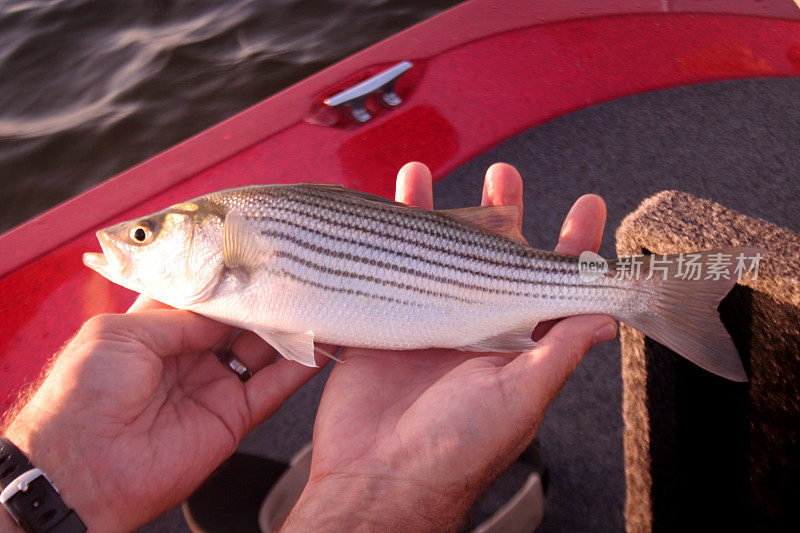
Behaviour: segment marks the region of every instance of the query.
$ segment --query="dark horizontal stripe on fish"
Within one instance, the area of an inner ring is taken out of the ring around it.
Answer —
[[[357,246],[361,246],[372,250],[402,257],[430,265],[490,279],[526,284],[532,283],[536,284],[558,286],[572,286],[576,283],[564,283],[544,281],[538,281],[527,279],[518,279],[494,273],[488,273],[440,262],[432,259],[408,254],[400,250],[384,247],[371,243],[331,234],[287,219],[274,222],[294,227],[302,231]],[[513,265],[501,264],[496,266],[517,270],[522,273],[538,272],[542,274],[553,274],[553,270],[533,264],[521,267]],[[261,230],[262,236],[281,237],[293,243],[298,240],[298,236],[289,235],[282,233],[278,234],[275,230]],[[566,272],[578,279],[578,270]],[[597,287],[605,288],[605,285],[597,285]],[[589,288],[594,286],[582,284]]]
[[[514,258],[532,260],[539,263],[524,262],[511,263],[489,257],[465,254],[458,251],[434,246],[415,240],[405,239],[400,236],[383,233],[372,228],[355,226],[341,221],[316,215],[310,212],[289,209],[284,206],[280,209],[296,215],[305,216],[321,222],[334,224],[345,229],[365,232],[388,240],[416,246],[421,246],[433,251],[466,259],[471,259],[495,266],[512,269],[519,269],[524,272],[536,272],[546,275],[564,274],[573,276],[580,279],[580,272],[578,268],[578,257],[566,256],[552,252],[538,250],[525,246],[518,247],[522,250],[531,250],[531,255],[513,255],[511,248],[503,250]],[[554,286],[574,286],[582,288],[618,289],[648,294],[653,294],[645,287],[628,286],[624,287],[596,284],[547,281],[539,281],[528,279],[516,279],[473,270],[468,270],[452,265],[443,264],[431,259],[411,255],[393,248],[379,247],[364,241],[357,241],[312,228],[289,219],[269,219],[275,222],[282,223],[329,238],[365,247],[429,264],[476,275],[515,283]],[[571,267],[561,268],[546,264],[542,257],[549,255],[556,257],[558,261],[568,260]],[[513,291],[493,290],[499,294],[520,294]],[[335,212],[336,211],[323,204],[312,205]],[[349,213],[355,216],[362,216],[358,213]],[[474,286],[480,290],[488,290],[481,287]],[[472,246],[481,246],[484,241]],[[363,208],[363,204],[353,204]],[[298,194],[297,198],[305,198]]]
[[[421,306],[413,301],[399,300],[390,296],[372,294],[356,289],[348,289],[335,287],[304,278],[290,272],[284,270],[280,270],[275,272],[278,276],[285,276],[298,282],[324,290],[334,292],[341,294],[350,294],[392,303],[397,303],[401,305],[406,305]]]
[[[540,283],[546,285],[572,285],[544,282],[536,282],[472,270],[423,257],[411,255],[394,249],[382,247],[374,244],[328,234],[302,225],[285,219],[282,223],[319,236],[356,246],[360,246],[378,252],[383,252],[389,255],[408,259],[431,266],[477,276],[489,280],[498,280],[521,284]],[[425,279],[437,279],[441,282],[453,285],[460,283],[446,278],[427,274],[419,270],[400,265],[354,255],[345,251],[334,251],[328,248],[311,243],[297,236],[291,235],[274,230],[261,230],[262,236],[282,238],[312,252],[333,257],[338,256],[347,260],[369,264],[373,260],[375,265],[388,270],[396,270]],[[475,285],[474,287],[485,291],[482,287]],[[524,272],[521,268],[519,272]]]
[[[281,220],[271,219],[322,236],[382,251],[392,255],[399,255],[428,264],[439,266],[489,279],[496,279],[520,284],[603,289],[626,290],[635,292],[650,293],[642,287],[630,286],[615,286],[580,283],[561,282],[513,278],[475,271],[412,256],[396,250],[378,247],[329,234],[288,220]],[[511,264],[489,261],[483,257],[472,257],[472,259],[509,268],[518,268],[524,272],[535,271],[551,275],[557,274],[578,275],[575,262],[579,259],[550,252],[537,250],[526,247],[531,253],[524,258],[533,259],[549,257],[555,262],[563,264],[566,260],[573,268],[558,268],[553,265],[543,266],[529,263],[518,266]],[[299,194],[296,190],[292,191],[282,190],[280,195],[276,195],[274,189],[268,194],[258,193],[262,198],[280,196],[293,203],[313,207],[318,207],[336,213],[343,213],[333,208],[330,203],[321,204],[307,201],[309,194]],[[343,195],[356,210],[349,213],[354,216],[365,216],[365,212],[377,212],[388,216],[388,212],[381,212],[369,207],[363,202],[355,198],[351,199]],[[459,282],[452,282],[447,279],[436,276],[441,282],[471,287],[480,290],[500,293],[521,295],[515,291],[504,291],[500,289],[489,289],[485,287]],[[294,213],[312,218],[321,222],[331,222],[331,219],[316,217],[306,211],[294,211]],[[339,197],[312,195],[323,200],[336,200],[335,204],[340,206]],[[444,221],[455,230],[463,232],[461,226],[448,220]],[[461,255],[451,250],[438,248],[437,251],[450,255]],[[415,273],[424,278],[431,278],[422,272],[411,269],[410,273]],[[377,233],[387,239],[398,240],[396,236]],[[428,217],[428,222],[434,224],[444,219],[437,218],[433,220]],[[421,245],[419,241],[400,241],[408,244]],[[566,298],[562,295],[550,295],[550,299]],[[284,234],[284,238],[291,242],[297,240]],[[357,228],[375,234],[371,228]],[[273,207],[286,210],[285,206],[277,206],[273,203]],[[418,224],[414,224],[411,229],[424,227]],[[272,218],[266,216],[266,211],[261,211],[263,218]],[[423,211],[414,210],[416,214],[427,213]],[[404,211],[400,209],[391,213],[397,214]],[[370,218],[378,223],[382,219]],[[443,233],[442,238],[451,237]],[[486,244],[486,240],[481,240],[480,244]],[[419,220],[404,217],[415,222]],[[504,252],[511,251],[507,248],[503,248]],[[402,268],[395,265],[391,267]],[[259,205],[257,200],[254,205]],[[391,221],[386,218],[382,220]]]
[[[258,190],[258,195],[278,211],[287,211],[326,223],[331,223],[367,232],[388,239],[421,246],[444,253],[500,266],[545,272],[551,274],[575,274],[578,259],[525,246],[488,232],[483,232],[471,227],[420,209],[407,210],[403,208],[395,208],[390,204],[385,204],[393,210],[380,210],[366,201],[343,194],[334,195],[318,188],[306,185],[265,186],[266,191]],[[335,217],[346,214],[379,223],[387,222],[437,238],[441,238],[468,246],[476,246],[500,253],[507,253],[515,262],[508,262],[483,256],[465,255],[455,250],[433,246],[423,242],[403,239],[395,235],[389,235],[369,227],[359,227],[346,224],[334,218],[319,216],[308,210],[287,209],[286,205],[275,205],[278,199],[303,207],[312,207],[329,211]],[[440,231],[434,233],[425,230],[437,229],[441,226],[448,227],[462,237],[474,237],[467,242]],[[247,213],[253,217],[282,221],[268,216],[266,211]],[[530,260],[553,263],[541,265],[531,264]],[[311,197],[321,199],[324,203],[309,201]],[[341,208],[347,204],[354,209],[347,211]],[[402,224],[403,219],[414,224]]]
[[[275,255],[289,260],[300,265],[305,266],[317,271],[335,276],[369,282],[385,286],[390,286],[402,290],[406,290],[424,295],[454,300],[470,304],[481,303],[454,295],[436,292],[407,284],[379,278],[364,274],[360,274],[350,271],[338,270],[318,264],[312,261],[284,251],[278,251]]]
[[[296,274],[280,269],[276,269],[272,272],[279,276],[285,276],[302,283],[319,288],[340,293],[344,293],[367,297],[378,300],[399,303],[403,305],[415,305],[419,306],[419,304],[411,301],[402,300],[389,296],[371,293],[359,290],[338,288],[305,278]],[[515,296],[527,298],[558,299],[578,299],[573,297],[565,295],[551,295],[531,293],[507,293]],[[456,299],[464,301],[468,303],[484,303],[461,299],[457,297],[452,297]],[[299,264],[307,265],[308,261],[297,258]],[[437,293],[426,292],[438,296],[445,296]]]
[[[312,188],[306,188],[303,194],[296,194],[287,197],[293,202],[332,211],[336,213],[353,215],[377,222],[390,222],[406,229],[412,229],[433,237],[441,237],[452,241],[454,236],[446,232],[444,227],[456,232],[456,237],[469,238],[468,240],[457,240],[462,244],[476,244],[486,246],[497,252],[520,251],[528,252],[524,257],[539,256],[544,260],[557,261],[562,260],[571,261],[551,252],[541,251],[525,246],[521,246],[516,242],[490,232],[481,231],[477,228],[437,214],[435,212],[411,207],[401,207],[390,204],[376,204],[372,206],[359,198],[346,196],[333,196]],[[328,201],[321,203],[307,201],[312,197]],[[344,210],[345,205],[352,209]]]
[[[445,237],[450,237],[447,233],[443,231],[444,227],[460,232],[464,232],[464,226],[456,221],[436,215],[433,211],[421,209],[403,204],[397,205],[389,203],[384,204],[376,202],[372,203],[357,197],[334,194],[312,187],[302,187],[302,193],[289,196],[293,201],[304,202],[311,198],[326,200],[323,204],[310,202],[313,206],[332,209],[344,213],[362,216],[380,222],[386,222],[390,221],[409,229],[432,230],[430,234]],[[468,225],[465,235],[479,240],[484,236]],[[507,245],[507,240],[501,243]],[[428,227],[425,223],[432,224]],[[353,208],[346,210],[345,207]]]
[[[290,235],[276,230],[261,230],[262,236],[275,238],[290,242],[314,253],[372,265],[389,270],[395,270],[424,279],[430,279],[444,284],[486,292],[503,291],[503,289],[494,289],[480,285],[462,282],[433,274],[429,274],[413,268],[354,255],[346,251],[333,251],[327,248],[305,241],[294,235]],[[582,288],[615,288],[602,285],[596,285],[565,283],[519,279],[511,278],[472,271],[458,267],[416,257],[362,243],[358,243],[347,239],[320,233],[310,228],[304,227],[289,221],[283,223],[336,240],[347,242],[385,252],[392,255],[400,255],[413,260],[435,266],[478,276],[488,280],[502,280],[523,285],[567,287],[578,286]],[[515,291],[506,291],[506,293],[516,295],[521,294]]]
[[[345,195],[337,196],[318,194],[316,189],[305,188],[303,193],[287,194],[289,190],[282,191],[288,200],[298,205],[328,210],[335,214],[347,214],[380,223],[392,223],[404,228],[414,230],[432,237],[440,237],[460,244],[479,246],[500,253],[508,253],[513,257],[519,259],[546,261],[571,265],[576,265],[578,259],[521,245],[504,237],[488,232],[481,231],[476,228],[422,209],[395,207],[388,203],[382,211],[379,207],[371,207],[362,200]],[[325,222],[342,223],[332,218],[317,216],[314,212],[291,210],[296,214],[301,214]],[[572,272],[574,268],[554,266],[548,270],[563,273]],[[455,237],[441,229],[448,228],[455,232]],[[357,229],[377,233],[372,228],[364,227]],[[310,201],[311,197],[327,201],[323,203]],[[405,241],[428,246],[424,243],[413,241]],[[348,210],[341,209],[346,205],[353,208]],[[483,256],[474,258],[487,261]],[[515,266],[529,266],[523,263]],[[448,253],[453,251],[439,249]]]
[[[316,212],[307,210],[298,210],[290,209],[292,213],[305,215],[326,222],[342,223],[335,217],[350,215],[366,221],[395,224],[399,227],[419,232],[429,237],[443,238],[456,243],[467,245],[483,245],[494,250],[504,252],[512,250],[516,244],[502,240],[498,240],[503,246],[499,247],[494,243],[486,242],[488,236],[496,239],[496,235],[479,233],[469,226],[459,225],[444,217],[428,216],[429,212],[414,208],[392,208],[384,210],[353,200],[348,204],[353,209],[342,209],[348,205],[340,202],[338,198],[331,198],[314,194],[297,194],[286,197],[288,201],[301,207],[311,207],[328,211],[332,213],[332,217],[318,216]],[[442,226],[451,229],[455,235],[442,231],[436,231]],[[357,228],[367,231],[374,232],[373,228],[366,226]],[[407,215],[406,211],[411,209],[417,215],[424,216]],[[318,198],[324,202],[314,202],[309,198]],[[475,237],[468,240],[461,239],[457,237]],[[280,208],[286,209],[284,205]]]
[[[500,251],[508,256],[508,261],[496,256],[480,255],[478,249],[473,253],[465,253],[456,249],[443,247],[420,240],[413,240],[400,235],[385,233],[378,228],[373,228],[366,226],[357,226],[334,218],[330,218],[311,212],[286,207],[282,207],[280,212],[292,215],[304,216],[327,224],[331,224],[348,230],[359,231],[388,240],[421,247],[432,251],[459,257],[463,259],[469,259],[492,265],[511,268],[522,268],[541,272],[566,274],[577,272],[575,268],[561,268],[554,264],[550,266],[535,263],[541,260],[532,255],[513,254],[514,250],[510,248]],[[477,243],[470,243],[449,239],[455,243],[460,243],[466,247],[483,248],[491,252],[493,248],[484,241]],[[277,222],[287,222],[298,224],[293,218],[282,218],[270,218]],[[521,246],[518,251],[526,251]],[[325,235],[332,235],[327,231]]]

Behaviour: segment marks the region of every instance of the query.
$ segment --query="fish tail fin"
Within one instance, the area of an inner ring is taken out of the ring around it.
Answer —
[[[663,271],[652,280],[659,288],[655,303],[650,311],[622,317],[620,319],[699,366],[719,376],[738,382],[747,382],[748,378],[735,345],[721,321],[717,309],[720,302],[736,283],[737,279],[742,272],[737,268],[737,257],[760,258],[763,252],[754,248],[730,248],[687,254],[679,254],[663,256],[644,256],[642,272],[653,272],[656,264],[663,264]],[[697,280],[687,274],[690,267],[685,260],[691,257],[692,264],[703,266]],[[708,275],[708,266],[716,263],[725,275]],[[729,260],[727,265],[721,264],[725,259]]]

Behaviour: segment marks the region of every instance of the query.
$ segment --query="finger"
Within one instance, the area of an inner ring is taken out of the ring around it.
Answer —
[[[562,226],[559,241],[555,251],[570,255],[578,255],[585,250],[598,251],[602,240],[606,217],[606,205],[600,196],[590,194],[583,196],[577,200],[569,212]],[[532,338],[538,342],[550,329],[556,321],[547,321],[538,324],[533,333]]]
[[[328,358],[324,357],[322,361],[318,356],[317,361],[319,367],[308,367],[296,362],[281,358],[257,373],[244,384],[253,427],[261,423],[274,413],[283,403],[290,396],[309,380],[327,364]]]
[[[487,171],[484,183],[482,198],[482,205],[489,206],[511,205],[520,207],[519,228],[521,231],[522,223],[523,195],[523,186],[522,179],[518,171],[512,166],[505,163],[494,163]]]
[[[398,173],[396,188],[395,200],[405,204],[419,207],[425,209],[433,209],[432,175],[427,166],[418,162],[410,162],[403,166]]]
[[[277,350],[256,334],[250,331],[242,331],[229,347],[237,359],[251,372],[255,374],[263,368],[275,361],[278,355]]]
[[[501,371],[500,377],[505,391],[515,391],[512,396],[517,404],[516,408],[527,411],[528,423],[533,423],[543,415],[545,409],[558,393],[585,354],[593,345],[612,339],[616,334],[616,322],[610,317],[603,315],[586,315],[566,318],[556,323],[540,341],[540,346],[533,350],[519,355]]]
[[[172,309],[153,309],[135,313],[116,315],[99,315],[90,320],[80,333],[89,335],[94,339],[115,339],[121,337],[140,343],[159,357],[170,357],[194,351],[209,349],[231,332],[234,328],[188,311]]]
[[[586,250],[597,252],[601,244],[606,217],[606,206],[602,198],[596,195],[590,194],[583,196],[576,201],[565,220],[560,233],[558,246],[556,248],[556,252],[572,255],[577,255]]]
[[[147,296],[140,294],[131,306],[125,313],[138,313],[143,311],[160,309],[165,310],[174,309],[173,307],[153,299]],[[210,348],[213,352],[218,353],[222,350],[231,345],[231,342],[237,337],[238,330],[231,328],[230,331],[221,338]]]
[[[155,300],[144,295],[140,294],[134,302],[126,312],[131,313],[147,310],[158,309],[170,309],[171,307],[161,302]]]

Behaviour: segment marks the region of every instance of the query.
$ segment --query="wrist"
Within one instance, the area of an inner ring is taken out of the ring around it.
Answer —
[[[282,533],[297,531],[339,531],[343,530],[368,531],[380,530],[395,531],[455,531],[461,524],[472,502],[471,498],[465,498],[464,494],[440,492],[418,483],[382,477],[365,476],[329,476],[309,482],[281,528]]]
[[[94,490],[86,472],[79,476],[79,472],[86,467],[75,453],[70,453],[69,449],[60,449],[59,445],[63,444],[63,440],[49,441],[42,437],[35,425],[28,426],[21,415],[9,425],[4,432],[3,436],[13,443],[28,459],[34,467],[40,469],[57,490],[61,499],[68,508],[73,510],[87,526],[98,523],[96,510],[100,507],[92,504],[91,500]]]
[[[16,523],[10,514],[4,509],[0,511],[0,533],[13,532],[18,532],[23,530],[19,527]]]

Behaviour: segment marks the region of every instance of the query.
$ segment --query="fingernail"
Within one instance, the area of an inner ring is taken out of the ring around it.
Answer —
[[[615,322],[608,323],[596,330],[593,339],[593,346],[612,340],[616,335],[617,328]]]

